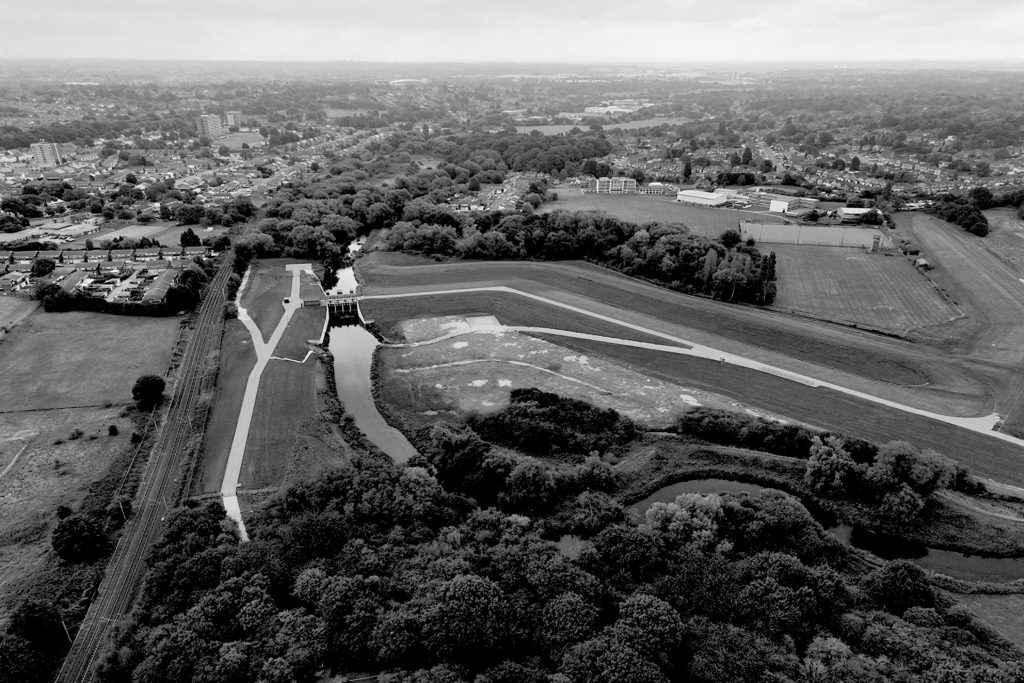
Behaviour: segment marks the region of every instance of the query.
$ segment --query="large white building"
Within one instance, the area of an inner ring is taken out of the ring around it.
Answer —
[[[242,114],[240,111],[227,111],[225,114],[225,119],[227,127],[241,126]]]
[[[212,140],[223,135],[224,132],[220,116],[215,114],[208,114],[197,117],[196,124],[198,133],[200,137],[205,137]]]
[[[30,148],[33,158],[33,167],[43,169],[56,167],[62,163],[63,159],[59,145],[48,142],[39,142],[30,144]]]
[[[597,179],[595,189],[596,193],[635,193],[637,190],[637,183],[635,179],[627,177],[615,177],[613,178],[603,177]]]
[[[703,206],[720,206],[725,204],[729,200],[726,194],[714,192],[708,192],[697,190],[682,190],[677,193],[676,201]]]

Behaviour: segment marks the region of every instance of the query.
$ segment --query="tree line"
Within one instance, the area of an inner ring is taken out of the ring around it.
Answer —
[[[523,259],[563,260],[568,259],[587,259],[630,275],[652,280],[680,292],[709,295],[722,300],[766,305],[773,302],[776,294],[776,262],[774,254],[764,255],[750,242],[744,244],[738,231],[730,230],[715,239],[690,234],[685,225],[653,223],[638,225],[596,212],[573,212],[557,211],[545,214],[504,214],[496,212],[458,215],[444,208],[411,202],[401,217],[380,240],[381,248],[436,257],[496,260]]]

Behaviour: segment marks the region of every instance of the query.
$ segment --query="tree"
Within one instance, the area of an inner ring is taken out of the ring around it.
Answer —
[[[104,533],[102,523],[94,517],[82,514],[75,514],[59,521],[52,534],[51,541],[53,548],[61,558],[68,562],[74,563],[96,559],[106,551],[108,540]]]
[[[67,640],[58,609],[51,601],[30,597],[18,603],[10,616],[9,629],[11,634],[25,639],[41,650],[53,652],[63,650]]]
[[[181,235],[180,240],[180,245],[183,247],[199,246],[201,244],[201,240],[191,228],[187,228]]]
[[[726,249],[731,249],[739,244],[742,240],[742,236],[739,231],[730,229],[723,232],[720,237],[720,241]]]
[[[124,182],[131,185],[135,185],[139,182],[137,176],[133,173],[129,172],[124,178]]]
[[[45,257],[41,257],[34,260],[32,263],[30,274],[35,278],[43,277],[53,272],[56,267],[56,262],[51,258]]]
[[[836,494],[849,498],[857,494],[861,487],[865,468],[854,461],[850,454],[845,448],[845,443],[839,437],[827,437],[824,441],[818,437],[814,437],[803,480],[817,493],[828,495]]]
[[[854,156],[851,160],[849,167],[850,170],[855,172],[859,170],[861,165],[861,161],[858,156]]]
[[[913,563],[903,560],[888,562],[880,568],[871,572],[864,580],[864,588],[870,596],[887,610],[899,616],[912,606],[931,607],[935,602],[935,595],[931,587],[925,570]]]
[[[150,410],[156,407],[163,400],[163,392],[165,388],[165,382],[162,377],[155,375],[144,375],[137,379],[132,389],[132,395],[140,410]]]
[[[749,165],[753,159],[753,155],[752,151],[749,146],[745,146],[742,153],[741,161],[742,165]]]
[[[459,575],[439,587],[435,602],[424,622],[425,645],[443,659],[479,670],[485,667],[487,663],[500,659],[499,654],[502,649],[514,645],[509,641],[507,631],[508,607],[500,588],[491,580],[475,575]]]

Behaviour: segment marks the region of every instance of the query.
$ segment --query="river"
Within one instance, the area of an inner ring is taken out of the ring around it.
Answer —
[[[338,269],[337,272],[338,282],[334,287],[326,291],[326,294],[330,296],[356,294],[358,290],[358,283],[355,277],[354,268],[350,266]],[[365,243],[366,238],[364,237],[349,244],[348,249],[348,254],[352,259],[360,251]]]
[[[374,350],[378,345],[376,338],[360,325],[345,325],[331,327],[328,347],[333,356],[337,390],[346,411],[353,419],[361,431],[382,451],[399,463],[405,462],[417,452],[400,431],[390,426],[379,412],[373,397],[370,372]]]
[[[1024,578],[1024,558],[991,558],[926,547],[897,537],[890,537],[842,524],[829,527],[827,531],[844,543],[870,552],[883,559],[907,559],[924,568],[953,577],[971,581],[1008,582]],[[720,479],[699,479],[680,482],[662,488],[628,508],[628,512],[640,520],[654,502],[670,502],[683,493],[757,493],[776,490],[752,484]]]

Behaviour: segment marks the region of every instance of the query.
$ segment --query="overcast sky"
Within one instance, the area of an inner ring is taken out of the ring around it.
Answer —
[[[832,61],[906,59],[947,60],[1024,60],[1024,0],[504,0],[78,0],[0,0],[0,58],[62,58],[83,57],[270,60],[662,62],[789,60]]]

